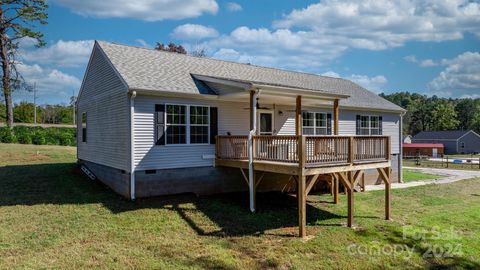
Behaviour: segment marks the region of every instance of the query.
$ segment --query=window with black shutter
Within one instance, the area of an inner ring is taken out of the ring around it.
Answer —
[[[159,104],[155,105],[155,123],[156,145],[164,145],[165,143],[165,105],[163,104]]]
[[[210,144],[214,144],[216,143],[216,139],[215,139],[218,134],[218,109],[215,107],[210,107]]]

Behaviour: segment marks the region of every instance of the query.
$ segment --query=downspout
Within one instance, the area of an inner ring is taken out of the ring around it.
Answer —
[[[252,97],[251,107],[252,113],[252,131],[251,129],[248,135],[248,140],[249,174],[249,188],[250,208],[251,212],[255,212],[254,195],[254,177],[253,154],[253,136],[256,135],[257,129],[257,125],[256,121],[257,117],[257,112],[256,112],[258,92],[255,90]]]
[[[400,148],[398,160],[399,168],[398,173],[399,183],[403,183],[403,117],[406,113],[407,112],[403,112],[400,114],[399,133],[399,138]]]
[[[130,198],[132,201],[135,200],[135,163],[134,156],[135,152],[134,133],[134,100],[136,96],[136,91],[132,91],[131,93],[130,100]]]

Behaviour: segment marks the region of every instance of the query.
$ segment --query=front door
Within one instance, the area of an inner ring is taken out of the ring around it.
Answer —
[[[437,158],[438,156],[438,149],[437,148],[433,148],[432,151],[432,157]]]
[[[260,135],[273,135],[273,113],[269,111],[263,111],[259,113],[259,131]]]

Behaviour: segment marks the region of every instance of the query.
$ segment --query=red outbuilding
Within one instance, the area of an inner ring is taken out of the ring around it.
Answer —
[[[403,149],[403,156],[406,157],[426,156],[433,157],[439,157],[443,155],[444,153],[444,145],[442,144],[430,143],[413,143],[407,144],[405,143],[402,145]]]

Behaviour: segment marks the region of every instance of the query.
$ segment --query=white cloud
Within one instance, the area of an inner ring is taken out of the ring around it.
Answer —
[[[441,63],[447,66],[441,73],[428,84],[428,88],[432,94],[436,94],[439,92],[452,92],[459,96],[460,94],[469,95],[477,94],[480,90],[480,52],[465,52],[452,59],[443,59]]]
[[[403,59],[408,62],[414,63],[418,63],[418,61],[415,55],[407,55],[409,56],[405,56]]]
[[[27,84],[33,85],[35,83],[40,102],[47,100],[49,103],[54,102],[61,102],[68,103],[73,90],[77,93],[82,81],[76,77],[65,73],[56,69],[44,68],[37,64],[31,65],[21,63],[17,63],[17,68]]]
[[[218,3],[214,0],[137,0],[133,1],[129,0],[76,0],[53,0],[57,3],[68,8],[72,11],[80,15],[104,18],[130,18],[148,21],[158,21],[171,19],[176,20],[198,17],[206,13],[215,14],[218,10]]]
[[[20,54],[22,61],[29,62],[40,63],[43,65],[50,64],[62,67],[77,67],[86,65],[87,63],[93,47],[94,41],[92,40],[66,41],[60,40],[59,41],[49,46],[41,48],[33,48],[21,50]]]
[[[327,72],[320,74],[323,76],[331,77],[336,78],[340,78],[341,76],[337,73],[333,71],[327,71]]]
[[[480,34],[480,3],[464,0],[451,1],[447,0],[431,1],[415,0],[393,1],[386,0],[370,1],[350,1],[326,0],[299,10],[294,10],[282,19],[274,22],[274,28],[304,28],[317,33],[321,33],[323,37],[336,40],[350,47],[377,50],[401,46],[409,41],[433,41],[454,40],[462,38],[465,31]]]
[[[145,40],[141,39],[136,39],[135,42],[142,47],[149,48],[151,47]]]
[[[433,67],[442,64],[431,59],[427,59],[421,60],[417,59],[415,55],[408,55],[403,58],[405,61],[413,63],[417,63],[420,67]]]
[[[326,76],[336,78],[343,78],[354,82],[358,84],[366,89],[376,93],[380,93],[383,92],[384,88],[388,81],[383,75],[379,75],[371,77],[370,77],[366,75],[352,74],[348,76],[342,76],[338,73],[333,71],[328,71],[321,74],[322,76]]]
[[[241,5],[237,3],[233,2],[228,2],[226,5],[227,10],[231,12],[237,12],[242,10],[243,9]]]
[[[367,76],[365,75],[361,75],[353,74],[344,78],[352,81],[360,85],[366,89],[372,91],[376,93],[380,93],[383,92],[384,88],[388,81],[384,76],[380,75],[372,77]]]
[[[258,64],[312,72],[341,56],[346,50],[358,48],[372,50],[382,50],[402,46],[407,42],[414,41],[438,41],[460,39],[466,31],[480,35],[480,4],[464,0],[427,2],[418,0],[389,1],[385,0],[373,1],[347,1],[327,0],[320,3],[309,5],[304,9],[294,10],[286,15],[280,20],[273,22],[274,29],[262,28],[252,28],[241,26],[235,29],[230,33],[204,43],[213,53],[221,49],[232,49],[238,53],[238,60],[248,58],[254,64]],[[405,58],[424,67],[429,67],[441,64],[429,59],[419,61],[414,55]],[[229,59],[234,60],[230,54]]]
[[[420,66],[423,67],[431,67],[438,66],[439,64],[431,59],[425,59],[420,62]]]
[[[218,36],[219,34],[217,30],[211,27],[195,24],[185,24],[176,27],[171,34],[173,38],[184,40],[198,40],[208,38],[213,38]]]

